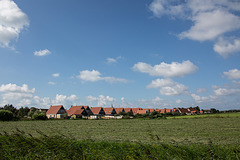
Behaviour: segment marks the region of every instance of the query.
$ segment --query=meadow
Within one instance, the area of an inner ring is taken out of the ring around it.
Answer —
[[[132,119],[110,120],[50,120],[42,121],[38,120],[32,121],[16,121],[0,122],[0,149],[1,159],[5,160],[12,159],[79,159],[83,160],[88,159],[141,159],[143,160],[150,159],[234,159],[239,160],[240,154],[240,113],[234,113],[230,114],[221,114],[201,116],[181,116],[173,118],[161,119]]]
[[[9,134],[16,132],[17,129],[35,137],[39,137],[41,132],[49,136],[60,135],[78,140],[108,141],[115,142],[129,141],[130,142],[138,142],[151,144],[152,143],[179,144],[208,144],[208,143],[228,145],[240,145],[240,113],[234,113],[229,115],[227,114],[223,116],[221,114],[213,116],[202,117],[200,114],[196,119],[196,116],[181,116],[176,118],[160,119],[133,119],[111,120],[58,120],[36,121],[18,121],[0,122],[0,134],[5,132]]]

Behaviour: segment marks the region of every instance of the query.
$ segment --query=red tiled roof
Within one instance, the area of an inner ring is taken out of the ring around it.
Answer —
[[[116,113],[119,114],[121,112],[125,112],[124,108],[115,108]]]
[[[110,108],[103,108],[103,109],[105,112],[105,114],[112,114],[112,113],[114,109],[113,107],[108,107]]]
[[[90,110],[89,106],[81,106],[84,107],[85,111],[88,107]]]
[[[158,112],[161,113],[165,113],[165,109],[158,109]]]
[[[132,112],[132,108],[124,108],[124,109],[126,113],[131,112]]]
[[[188,109],[184,108],[179,108],[179,111],[182,113],[189,113]]]
[[[132,110],[133,114],[137,114],[137,111],[143,109],[141,108],[132,108]]]
[[[149,112],[151,113],[156,110],[154,109],[149,109]]]
[[[172,111],[172,109],[165,109],[165,113],[171,113]]]
[[[83,106],[71,106],[71,108],[67,111],[68,115],[69,116],[73,115],[77,110],[81,110]]]
[[[57,114],[61,107],[63,107],[63,105],[57,105],[55,106],[51,106],[47,112],[45,113],[48,114]]]
[[[85,110],[86,109],[81,109],[79,110],[74,110],[76,111],[72,114],[75,115],[82,115],[82,114]]]
[[[187,109],[191,112],[200,112],[195,108],[189,108]]]
[[[100,112],[102,108],[103,107],[91,107],[91,110],[93,114],[100,114]]]
[[[144,110],[137,110],[137,114],[144,114],[148,113],[148,110],[146,109],[142,109]]]

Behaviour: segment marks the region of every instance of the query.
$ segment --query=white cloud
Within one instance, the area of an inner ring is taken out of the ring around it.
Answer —
[[[4,85],[3,83],[0,87],[0,92],[10,92],[25,93],[33,93],[35,92],[35,88],[31,89],[29,89],[27,84],[23,84],[22,86],[17,86],[16,84],[12,84],[11,83]]]
[[[88,96],[86,98],[89,103],[94,106],[98,106],[111,107],[111,105],[113,105],[116,101],[116,99],[112,97],[108,96],[100,95],[98,97]]]
[[[161,95],[172,96],[184,94],[187,94],[188,92],[188,87],[187,87],[184,85],[177,82],[172,81],[174,80],[168,79],[155,79],[157,80],[153,80],[152,83],[147,86],[147,88],[160,88],[160,93]]]
[[[10,0],[0,0],[0,46],[3,47],[10,47],[9,44],[11,41],[17,39],[22,30],[29,25],[29,21],[27,15],[19,9],[17,5],[14,1]]]
[[[45,56],[51,54],[51,53],[48,49],[44,49],[44,50],[35,51],[34,54],[36,56]]]
[[[61,75],[59,73],[55,73],[51,75],[54,77],[59,77]]]
[[[106,60],[108,64],[115,63],[117,63],[119,59],[123,59],[121,58],[123,57],[119,56],[116,58],[107,58]]]
[[[195,94],[191,94],[192,98],[198,103],[202,103],[208,100],[210,99],[207,97],[200,97],[200,96]]]
[[[101,73],[99,71],[95,70],[90,71],[88,70],[83,70],[85,71],[80,71],[80,75],[76,76],[80,79],[86,81],[94,82],[102,80],[101,75]]]
[[[194,40],[200,41],[213,40],[227,32],[233,31],[234,30],[240,28],[240,18],[224,10],[216,10],[212,11],[206,12],[201,12],[192,18],[193,23],[195,24],[187,31],[183,32],[178,36],[181,38],[188,38]]]
[[[15,84],[10,84],[12,83],[5,85],[4,84],[0,86],[0,92],[2,92],[2,94],[0,94],[0,105],[3,106],[7,104],[12,104],[17,107],[23,106],[27,106],[32,107],[30,106],[45,108],[49,108],[51,104],[52,105],[62,104],[63,105],[67,108],[68,108],[72,105],[80,104],[80,98],[73,94],[69,96],[58,94],[56,95],[55,99],[52,99],[48,97],[40,98],[39,96],[35,96],[35,88],[31,89],[28,88],[28,85],[24,84],[22,86],[18,86]]]
[[[197,93],[203,93],[208,91],[207,88],[198,88],[197,91]]]
[[[128,80],[120,78],[112,77],[102,77],[100,72],[96,70],[88,71],[90,70],[83,70],[85,71],[80,71],[80,75],[79,75],[76,77],[84,81],[86,81],[95,82],[103,80],[110,83],[118,82],[122,82],[124,83],[128,82]]]
[[[184,6],[179,4],[180,5],[170,5],[170,1],[168,0],[153,0],[153,2],[149,5],[149,9],[153,12],[154,16],[156,16],[156,17],[160,18],[165,15],[171,15],[173,16],[182,15],[183,13]]]
[[[223,88],[219,88],[215,90],[214,91],[215,95],[218,96],[224,96],[231,95],[237,93],[239,93],[240,91],[240,89],[229,89]]]
[[[224,72],[224,75],[228,77],[230,79],[240,79],[240,71],[237,69],[234,69],[230,70],[228,72]]]
[[[221,56],[226,58],[227,57],[231,54],[233,54],[239,52],[240,52],[240,39],[236,39],[232,40],[224,39],[221,37],[221,39],[220,37],[218,41],[214,46],[214,51],[221,55]]]
[[[151,66],[150,64],[139,62],[133,66],[133,70],[136,71],[142,72],[143,73],[147,73],[152,76],[156,76],[171,77],[182,77],[188,74],[189,74],[193,73],[197,71],[198,67],[188,60],[186,61],[181,62],[183,63],[173,62],[170,64],[165,63],[163,62],[158,65]]]
[[[116,59],[112,58],[107,58],[107,63],[116,63],[118,61]]]
[[[240,10],[240,2],[232,0],[195,0],[191,1],[191,0],[186,1],[164,0],[153,0],[153,2],[149,5],[149,9],[153,12],[153,15],[159,18],[165,15],[170,15],[168,16],[189,20],[193,23],[189,30],[184,31],[178,35],[181,39],[186,38],[199,41],[214,40],[214,41],[221,37],[234,31],[240,29],[240,18],[238,13]],[[220,54],[221,56],[226,57],[230,54],[235,53],[239,51],[239,39],[232,42],[226,41],[218,41],[214,46],[214,51]]]
[[[71,104],[72,105],[76,103],[77,100],[78,102],[79,98],[75,95],[73,94],[69,96],[58,94],[57,93],[55,100],[52,101],[52,103],[57,105],[58,104],[64,104],[68,105]]]
[[[53,85],[57,84],[54,82],[48,82],[48,84]]]
[[[177,101],[176,99],[176,103],[179,104],[182,102],[179,98]]]

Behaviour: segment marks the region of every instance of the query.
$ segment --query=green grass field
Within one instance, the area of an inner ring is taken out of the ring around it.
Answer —
[[[234,145],[240,145],[240,120],[239,113],[234,113],[232,114],[217,115],[210,117],[205,117],[205,115],[197,117],[191,116],[184,116],[179,118],[165,119],[155,119],[151,120],[135,119],[109,120],[58,120],[36,121],[18,121],[0,122],[0,133],[6,132],[10,134],[14,132],[18,129],[35,137],[39,136],[39,131],[47,135],[62,135],[79,140],[109,141],[114,142],[124,141],[148,143],[184,144],[207,144],[211,142],[216,145],[220,144],[227,145],[227,144]]]
[[[235,112],[237,113],[227,113],[211,114],[195,115],[178,116],[174,117],[167,117],[171,119],[172,118],[181,118],[179,119],[186,118],[224,118],[229,117],[227,118],[236,117],[240,118],[240,112]]]

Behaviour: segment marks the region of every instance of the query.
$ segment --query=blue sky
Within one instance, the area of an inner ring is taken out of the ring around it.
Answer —
[[[191,1],[169,0],[119,0],[115,1],[109,0],[100,1],[94,0],[69,1],[59,0],[24,1],[18,0],[0,0],[0,105],[11,104],[17,107],[23,106],[47,108],[51,105],[62,104],[67,108],[73,105],[108,106],[123,107],[165,108],[199,106],[206,109],[213,107],[221,110],[228,109],[240,109],[240,6],[240,2],[228,0],[197,0]]]

